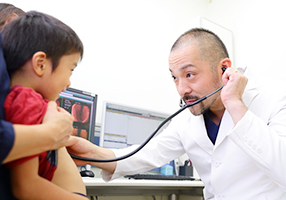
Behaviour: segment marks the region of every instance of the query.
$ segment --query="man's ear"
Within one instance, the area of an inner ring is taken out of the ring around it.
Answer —
[[[37,52],[33,55],[32,60],[32,66],[34,71],[39,77],[43,76],[44,72],[45,72],[48,62],[47,63],[47,58],[45,53],[41,51],[38,51],[40,52]]]
[[[220,61],[221,68],[222,68],[226,69],[231,67],[232,65],[231,60],[229,58],[225,58]],[[224,70],[223,71],[224,73]]]

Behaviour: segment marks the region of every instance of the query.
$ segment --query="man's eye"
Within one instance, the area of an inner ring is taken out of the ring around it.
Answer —
[[[192,77],[194,75],[192,73],[188,73],[187,76],[188,77]]]
[[[173,80],[175,81],[177,78],[174,76],[172,76]]]

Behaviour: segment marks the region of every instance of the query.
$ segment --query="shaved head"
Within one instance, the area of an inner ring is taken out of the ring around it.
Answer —
[[[215,70],[215,68],[221,60],[225,58],[229,58],[229,56],[227,50],[225,46],[219,37],[210,31],[205,29],[200,28],[196,28],[188,31],[181,35],[176,41],[173,45],[171,49],[171,52],[190,46],[198,46],[199,54],[200,59],[204,61],[208,61],[210,66],[212,70]]]

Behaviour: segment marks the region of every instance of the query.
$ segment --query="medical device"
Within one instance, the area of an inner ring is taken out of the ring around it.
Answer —
[[[136,107],[119,103],[108,101],[103,101],[102,108],[102,113],[99,146],[111,149],[116,149],[125,148],[129,146],[138,145],[142,144],[150,135],[161,123],[163,121],[170,116],[171,113],[167,113],[160,111],[153,110],[140,107]],[[169,123],[166,123],[157,134],[160,134],[161,130],[167,127]]]
[[[60,97],[56,101],[58,105],[58,106],[63,108],[72,115],[73,119],[73,128],[72,135],[81,137],[86,139],[92,142],[93,144],[94,140],[94,133],[97,103],[97,95],[84,91],[77,89],[68,87],[65,91],[60,93]]]

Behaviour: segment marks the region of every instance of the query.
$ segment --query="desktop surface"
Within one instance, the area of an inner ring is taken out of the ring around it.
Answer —
[[[196,196],[202,196],[202,191],[205,185],[200,181],[195,180],[193,181],[187,181],[165,180],[137,180],[125,178],[120,178],[113,180],[109,182],[106,182],[100,178],[93,178],[83,177],[83,180],[87,189],[87,194],[90,195],[112,195],[110,196],[117,195],[123,195],[121,196],[130,195],[148,195],[159,194],[163,195],[178,194],[186,194]]]
[[[126,186],[131,187],[142,186],[161,187],[159,186],[180,187],[192,187],[190,186],[199,187],[204,187],[204,185],[202,181],[198,180],[189,180],[185,181],[173,180],[136,180],[122,177],[108,182],[105,182],[102,178],[98,178],[82,177],[83,180],[86,187],[90,187],[94,186],[99,187],[120,186]]]

